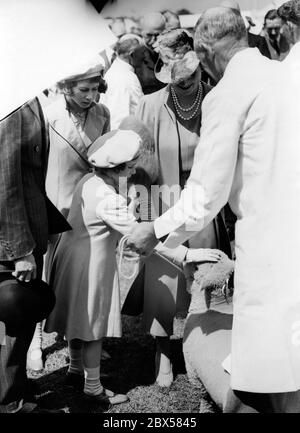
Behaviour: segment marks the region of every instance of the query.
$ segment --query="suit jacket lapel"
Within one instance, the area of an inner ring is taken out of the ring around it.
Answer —
[[[96,107],[92,107],[89,111],[87,117],[85,130],[81,135],[82,139],[85,144],[87,150],[90,147],[98,137],[102,135],[103,127],[106,119],[102,117],[104,116],[99,116],[99,114],[95,108]]]
[[[160,169],[159,180],[159,184],[167,186],[173,189],[177,186],[179,187],[179,139],[176,118],[172,110],[168,107],[167,102],[169,95],[169,86],[167,86],[162,96],[162,100],[159,101],[160,111],[158,114],[159,122],[158,126],[159,130],[159,139],[157,145],[157,152],[159,160]],[[171,196],[168,189],[163,189],[161,194],[160,209],[156,208],[157,215],[167,211],[170,207],[176,203],[170,203]],[[154,203],[158,204],[157,196],[156,198],[155,196]]]
[[[84,159],[87,160],[87,149],[79,133],[70,116],[69,112],[66,108],[65,101],[62,97],[58,118],[54,122],[50,122],[52,127],[71,147],[75,149],[78,154]]]
[[[167,185],[171,187],[175,185],[179,185],[179,137],[177,125],[176,117],[173,111],[168,107],[167,102],[169,95],[169,91],[167,91],[164,98],[163,111],[162,115],[165,117],[166,115],[170,120],[166,123],[162,122],[162,125],[165,125],[167,129],[160,135],[165,137],[166,143],[161,144],[160,155],[161,175],[161,179],[162,183]],[[166,87],[169,89],[169,86]]]

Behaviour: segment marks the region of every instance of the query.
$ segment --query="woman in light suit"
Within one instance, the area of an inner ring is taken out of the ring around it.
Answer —
[[[75,187],[79,180],[90,171],[91,167],[87,159],[87,153],[89,148],[97,138],[110,130],[110,114],[105,105],[96,102],[100,86],[103,93],[104,81],[102,77],[102,65],[98,65],[81,74],[71,76],[59,83],[63,95],[55,102],[44,109],[49,123],[50,146],[46,184],[47,194],[63,215],[67,218]]]
[[[98,95],[105,90],[105,82],[102,77],[103,68],[102,64],[96,64],[79,74],[73,75],[66,78],[57,85],[63,94],[55,102],[44,108],[45,114],[49,124],[49,133],[50,141],[46,182],[47,195],[64,216],[67,218],[76,184],[92,169],[87,159],[87,153],[89,148],[97,138],[110,130],[110,117],[109,110],[102,104],[96,102]],[[41,346],[42,332],[41,324],[38,324],[28,355],[27,363],[28,368],[38,371],[43,369]],[[48,280],[53,255],[59,236],[54,236],[48,247],[45,264],[45,275]]]
[[[159,187],[164,186],[167,192],[171,189],[177,194],[177,200],[189,175],[193,162],[194,152],[199,140],[201,121],[201,107],[203,99],[211,88],[201,81],[201,72],[196,54],[193,50],[193,41],[183,29],[176,29],[162,35],[157,39],[157,48],[160,54],[160,58],[155,69],[156,77],[162,82],[168,84],[165,88],[142,98],[136,114],[147,126],[153,139],[159,169],[158,179],[153,183]],[[144,299],[143,318],[145,330],[155,337],[157,345],[156,360],[156,382],[163,387],[169,387],[173,381],[173,374],[170,356],[170,337],[173,332],[173,321],[176,313],[188,311],[190,297],[186,290],[185,276],[169,263],[156,255],[152,255],[145,261],[144,277],[142,271],[130,290],[123,308],[123,314],[137,314],[133,309],[134,294],[138,292],[138,286],[142,283],[144,291]],[[222,249],[231,256],[230,246],[222,216],[219,214],[206,229],[190,240],[187,246],[191,249]],[[172,194],[162,195],[162,199],[159,203],[157,199],[152,193],[152,204],[158,216],[174,204],[176,198]],[[192,253],[186,246],[180,246],[174,253],[180,263],[187,261]],[[150,219],[154,219],[156,215],[149,215]],[[133,301],[129,302],[132,295]]]

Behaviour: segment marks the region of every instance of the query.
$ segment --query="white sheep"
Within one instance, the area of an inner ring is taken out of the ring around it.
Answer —
[[[195,386],[200,387],[204,395],[205,389],[216,405],[223,411],[227,402],[227,395],[230,389],[229,382],[231,377],[223,370],[222,361],[230,354],[232,319],[232,307],[231,296],[225,296],[228,291],[226,283],[233,271],[233,261],[229,260],[225,253],[217,264],[207,263],[200,265],[195,273],[193,282],[190,288],[191,296],[191,303],[185,325],[183,339],[183,350],[188,378]],[[201,412],[211,411],[211,407],[203,405],[207,398],[202,400]]]

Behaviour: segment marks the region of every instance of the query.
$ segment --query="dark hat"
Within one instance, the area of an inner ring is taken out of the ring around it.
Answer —
[[[55,297],[54,293],[48,284],[41,280],[32,280],[29,282],[22,282],[13,277],[10,273],[0,273],[0,321],[4,322],[6,326],[21,329],[30,324],[38,323],[44,319],[50,314],[55,304]]]
[[[278,8],[277,12],[279,16],[283,19],[291,22],[297,25],[300,25],[300,0],[293,0],[285,2],[281,7]]]
[[[182,29],[175,29],[168,32],[165,32],[158,37],[156,42],[154,45],[155,50],[159,53],[159,58],[155,67],[155,75],[158,80],[164,83],[175,83],[192,75],[199,66],[199,61],[195,52],[193,49],[193,39],[189,36],[187,32]]]

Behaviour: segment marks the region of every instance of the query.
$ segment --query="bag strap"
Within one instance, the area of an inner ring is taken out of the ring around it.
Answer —
[[[75,146],[74,146],[67,140],[50,124],[50,126],[53,130],[57,134],[67,143],[68,143],[71,148],[76,152],[81,159],[87,163],[87,165],[91,167],[91,166],[88,161],[78,150]]]

